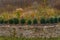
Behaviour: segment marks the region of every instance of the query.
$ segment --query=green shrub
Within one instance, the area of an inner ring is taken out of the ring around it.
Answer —
[[[56,17],[52,18],[51,16],[50,21],[50,23],[54,24],[52,23],[58,23],[58,18]]]
[[[47,24],[49,23],[49,19],[47,19],[45,20]]]
[[[27,24],[30,25],[32,24],[32,21],[30,20],[28,20]]]
[[[14,20],[14,24],[19,24],[19,20],[16,18],[12,19]]]
[[[16,18],[12,18],[14,19],[10,19],[9,22],[11,24],[19,24],[19,20]]]
[[[55,20],[55,19],[51,17],[49,20],[50,23],[53,24]]]
[[[23,17],[20,21],[22,25],[26,23],[26,21]]]
[[[0,24],[4,24],[4,19],[0,19]]]
[[[40,23],[42,24],[46,24],[46,22],[45,18],[41,18]]]
[[[5,19],[4,24],[8,24],[8,20],[6,20]]]
[[[9,24],[13,24],[13,20],[11,19],[8,20]]]
[[[60,21],[60,16],[58,19],[59,23]]]
[[[56,16],[54,19],[54,23],[58,23],[58,18]]]
[[[33,22],[33,24],[38,24],[38,23],[37,19],[34,19]]]

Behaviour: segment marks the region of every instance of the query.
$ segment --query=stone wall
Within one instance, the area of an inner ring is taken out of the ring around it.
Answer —
[[[0,25],[0,36],[11,36],[22,37],[20,36],[27,37],[55,37],[60,36],[60,25],[58,24],[51,25],[53,24],[49,25],[27,25],[23,26],[19,25]]]

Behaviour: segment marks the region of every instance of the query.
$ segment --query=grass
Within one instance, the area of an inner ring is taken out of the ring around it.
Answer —
[[[60,40],[60,38],[59,37],[55,38],[28,38],[22,37],[24,38],[20,37],[21,38],[15,37],[16,38],[12,37],[14,38],[10,37],[0,37],[0,40]]]
[[[0,40],[60,40],[60,37],[52,38],[36,38],[38,37],[34,38],[30,38],[20,37],[21,38],[15,37],[0,37]]]

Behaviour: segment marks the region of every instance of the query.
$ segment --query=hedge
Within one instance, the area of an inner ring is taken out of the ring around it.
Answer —
[[[3,20],[5,19],[0,18],[0,24],[9,24],[7,23],[12,24],[17,24],[21,23],[22,25],[26,23],[26,19],[23,18],[19,20],[18,18],[14,18],[7,20]],[[49,24],[47,23],[52,24],[60,22],[60,17],[56,18],[58,17],[54,17],[53,19],[53,17],[46,19],[42,17],[40,20],[40,23],[43,24]],[[33,20],[29,20],[28,19],[27,24],[30,25],[33,23],[35,25],[36,23],[37,25],[39,21],[35,18]]]

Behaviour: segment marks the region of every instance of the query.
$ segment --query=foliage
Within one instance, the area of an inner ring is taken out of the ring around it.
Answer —
[[[36,19],[36,18],[32,20],[28,20],[25,19],[23,18],[20,20],[18,18],[14,18],[7,20],[2,19],[4,18],[0,18],[0,24],[9,24],[7,23],[12,24],[19,24],[19,21],[21,24],[25,24],[27,20],[27,22],[27,24],[30,25],[33,23],[34,25],[37,24],[38,24],[39,20]],[[42,17],[41,19],[40,17],[40,23],[43,24],[50,24],[48,23],[52,24],[60,22],[60,16],[59,18],[55,17],[46,18]]]
[[[50,21],[50,23],[58,23],[57,17],[52,18],[51,16]]]
[[[60,16],[58,19],[59,23],[60,21]]]
[[[22,18],[20,21],[20,22],[22,25],[26,23],[26,19]]]
[[[31,25],[32,23],[31,19],[30,21],[29,19],[27,22],[28,25]]]
[[[49,22],[49,18],[45,20],[48,25]]]
[[[20,17],[20,13],[18,12],[16,12],[16,15],[19,20]]]
[[[0,19],[0,24],[4,24],[4,19]]]
[[[12,18],[14,19],[9,19],[9,23],[12,24],[18,24],[19,22],[20,21],[16,18]]]
[[[6,20],[5,19],[4,24],[8,24],[8,20]]]
[[[54,23],[58,23],[58,18],[56,16],[54,19]]]
[[[42,24],[46,24],[46,22],[45,18],[41,18],[40,23]]]
[[[51,17],[49,20],[49,22],[53,24],[55,20],[53,20],[55,19]]]
[[[38,20],[36,18],[34,19],[33,20],[33,24],[38,24]]]

